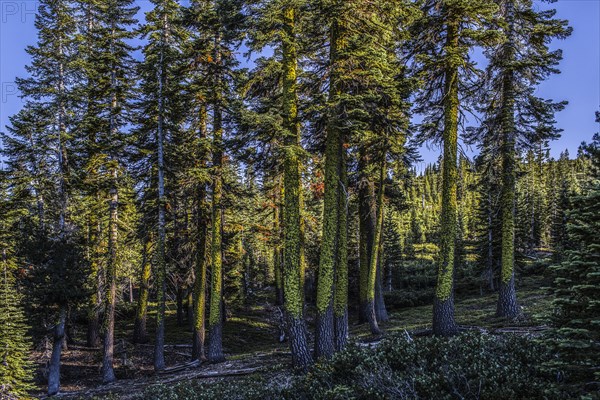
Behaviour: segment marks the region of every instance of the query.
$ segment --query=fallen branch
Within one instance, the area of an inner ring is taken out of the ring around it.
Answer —
[[[164,347],[167,348],[192,348],[192,345],[186,344],[165,344]],[[152,344],[137,344],[134,346],[145,347],[153,347],[156,345]]]
[[[161,384],[175,382],[186,379],[198,379],[215,378],[248,375],[257,372],[263,369],[263,367],[255,367],[253,368],[249,368],[233,370],[217,371],[179,376],[173,377],[173,379],[163,380],[160,381]]]
[[[193,361],[188,363],[173,367],[164,369],[165,370],[159,371],[160,376],[161,375],[168,374],[177,372],[185,370],[190,368],[194,368],[200,366],[201,362],[199,360],[195,360]]]

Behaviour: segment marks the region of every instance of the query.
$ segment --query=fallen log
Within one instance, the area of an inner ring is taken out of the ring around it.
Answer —
[[[190,368],[194,368],[200,366],[201,362],[199,360],[195,360],[193,361],[188,363],[173,367],[164,369],[164,370],[157,372],[161,375],[173,373],[185,370]]]

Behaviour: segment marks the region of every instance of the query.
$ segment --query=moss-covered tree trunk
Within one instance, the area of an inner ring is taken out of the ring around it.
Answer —
[[[349,199],[347,191],[348,184],[347,165],[347,157],[343,137],[339,146],[340,152],[340,191],[338,197],[338,230],[337,234],[338,238],[337,255],[335,275],[334,311],[335,325],[335,349],[338,351],[343,350],[347,345],[349,333],[348,330],[348,237],[348,203]]]
[[[208,359],[212,362],[221,362],[225,360],[222,347],[223,303],[222,293],[223,287],[222,246],[223,211],[222,206],[223,178],[223,162],[224,157],[221,94],[217,92],[220,90],[222,77],[217,73],[215,79],[216,83],[214,90],[217,91],[214,96],[213,107],[213,188],[211,229],[212,236],[211,241],[211,291],[209,313],[209,338]],[[220,47],[221,43],[220,34],[216,33],[214,44],[214,59],[217,66],[221,65],[221,56]]]
[[[376,315],[375,301],[379,251],[382,236],[383,218],[383,207],[385,184],[385,161],[383,161],[379,172],[379,184],[376,203],[376,213],[371,250],[367,280],[366,317],[372,334],[381,334]]]
[[[284,260],[283,247],[279,239],[282,237],[283,213],[282,207],[283,191],[283,186],[281,180],[281,176],[278,171],[275,178],[274,197],[274,210],[273,225],[274,237],[277,237],[273,250],[273,263],[275,286],[275,304],[279,306],[284,306],[283,277],[283,262]]]
[[[383,255],[383,232],[384,210],[382,207],[381,211],[382,215],[380,219],[381,226],[378,228],[380,231],[380,236],[379,245],[377,249],[378,253],[375,289],[375,315],[378,322],[387,322],[389,318],[385,304],[383,292],[383,270],[384,264]]]
[[[304,298],[303,291],[303,281],[301,261],[301,220],[300,207],[301,203],[300,154],[300,129],[298,118],[296,82],[297,54],[295,38],[295,8],[290,5],[283,8],[283,32],[282,39],[283,61],[283,121],[285,132],[284,189],[284,222],[283,226],[284,246],[283,280],[284,294],[284,301],[288,322],[288,328],[293,364],[295,368],[305,369],[311,364],[312,360],[307,340],[305,323],[303,317]]]
[[[149,293],[149,284],[151,273],[151,264],[149,254],[150,240],[145,238],[142,253],[142,262],[140,280],[140,287],[134,325],[133,340],[134,343],[144,343],[148,341],[147,332],[147,313]]]
[[[209,219],[206,201],[206,184],[202,182],[198,184],[198,189],[196,201],[196,221],[197,237],[195,267],[194,273],[195,277],[193,292],[193,326],[192,330],[193,334],[192,345],[192,360],[205,360],[205,319],[207,280],[207,267],[208,261],[207,246]],[[206,140],[207,136],[207,111],[205,106],[201,106],[199,118],[200,122],[200,129],[199,136],[201,140]],[[201,167],[206,167],[206,155],[203,150],[199,156]]]
[[[340,184],[339,167],[339,130],[334,127],[327,130],[325,161],[325,177],[323,223],[323,229],[317,285],[317,309],[316,322],[315,353],[317,358],[322,357],[328,358],[332,356],[335,350],[334,339],[334,277],[338,252],[339,240],[338,234],[339,230],[339,188]]]
[[[516,188],[515,183],[516,179],[515,174],[515,129],[514,110],[515,104],[514,75],[512,69],[512,63],[515,57],[514,42],[514,1],[507,1],[505,6],[508,25],[507,40],[505,44],[505,54],[506,70],[504,74],[502,85],[503,94],[502,99],[501,123],[502,135],[502,177],[501,200],[502,225],[501,240],[501,275],[497,308],[497,316],[513,319],[519,316],[519,308],[517,303],[514,271],[515,249],[515,194]]]
[[[339,84],[339,68],[338,64],[339,48],[342,44],[339,22],[335,19],[330,26],[330,90],[329,97],[330,109],[327,126],[325,151],[324,191],[323,230],[317,284],[315,354],[316,358],[330,358],[335,351],[334,300],[336,265],[338,260],[340,215],[339,211],[341,184],[341,158],[342,152],[340,148],[342,141],[342,134],[338,123],[339,117],[335,103],[339,98],[340,91]]]
[[[456,333],[457,329],[454,317],[454,299],[453,295],[454,285],[455,250],[457,231],[457,166],[459,101],[458,96],[458,66],[452,59],[453,54],[458,51],[459,41],[459,21],[449,18],[447,25],[446,40],[447,64],[445,74],[443,105],[444,109],[442,190],[442,201],[440,239],[440,247],[437,282],[434,299],[433,316],[433,330],[436,335],[448,336]]]
[[[165,178],[164,141],[165,143],[164,120],[165,107],[164,102],[164,89],[166,78],[164,71],[164,52],[163,48],[167,40],[165,32],[162,34],[160,56],[158,70],[158,121],[156,137],[157,151],[158,199],[158,225],[157,248],[156,264],[157,290],[157,308],[155,343],[154,354],[154,368],[156,372],[165,369],[164,351],[166,292],[166,207]],[[164,20],[163,32],[167,30],[166,17],[165,13]]]
[[[368,160],[364,149],[359,149],[358,169],[359,175],[358,190],[359,224],[359,322],[362,323],[368,322],[367,315],[368,303],[367,299],[368,295],[368,285],[369,269],[373,240],[373,235],[375,224],[375,195],[374,184],[369,175],[368,168]]]

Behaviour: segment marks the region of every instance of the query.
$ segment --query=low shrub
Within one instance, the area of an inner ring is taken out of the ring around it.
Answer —
[[[449,338],[427,337],[413,340],[401,334],[384,339],[375,350],[352,346],[346,351],[335,356],[331,362],[319,365],[291,388],[292,398],[339,399],[527,399],[559,398],[560,394],[551,375],[542,370],[539,366],[552,356],[543,344],[527,338],[512,335],[496,336],[477,333],[469,333]]]
[[[331,361],[318,363],[305,375],[291,377],[283,384],[272,380],[282,378],[266,378],[256,377],[212,383],[188,382],[173,386],[153,386],[147,389],[140,399],[180,400],[185,399],[328,399],[490,399],[558,399],[563,397],[552,375],[541,368],[553,356],[544,344],[529,338],[512,335],[497,336],[478,333],[467,333],[450,338],[429,337],[412,339],[405,334],[396,334],[384,339],[375,349],[353,344],[346,351],[336,354]]]

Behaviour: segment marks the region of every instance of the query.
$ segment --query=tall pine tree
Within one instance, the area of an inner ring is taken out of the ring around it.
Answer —
[[[500,202],[501,216],[501,274],[497,312],[499,316],[514,319],[520,314],[517,304],[514,273],[515,256],[516,158],[523,149],[557,137],[559,132],[554,126],[554,113],[564,107],[564,103],[557,103],[539,98],[535,94],[536,86],[553,73],[558,73],[556,66],[562,57],[561,50],[551,51],[548,46],[553,38],[564,38],[571,33],[564,20],[554,19],[555,10],[537,11],[533,8],[533,2],[528,0],[497,0],[500,11],[504,41],[486,52],[490,60],[487,70],[488,81],[485,88],[482,92],[487,106],[483,109],[485,118],[479,133],[488,137],[487,141],[499,143],[497,153],[502,157]]]
[[[476,77],[475,64],[469,55],[472,47],[489,45],[498,34],[486,28],[499,8],[490,0],[463,0],[451,1],[429,0],[423,4],[423,16],[414,26],[413,42],[423,89],[417,100],[417,113],[425,115],[421,127],[421,137],[432,139],[436,142],[441,142],[443,147],[440,249],[438,264],[438,274],[433,313],[433,330],[436,335],[451,335],[457,331],[454,315],[454,273],[456,265],[455,253],[456,249],[458,208],[457,207],[457,163],[459,126],[461,122],[461,116],[474,94]]]

